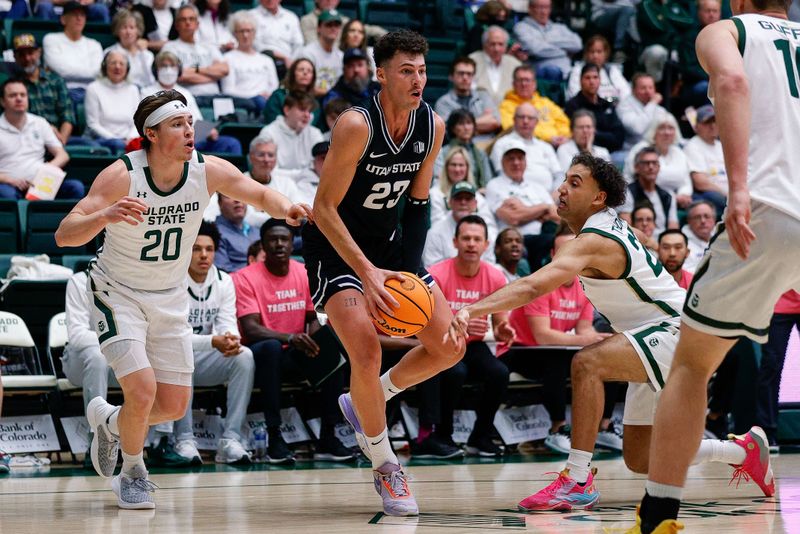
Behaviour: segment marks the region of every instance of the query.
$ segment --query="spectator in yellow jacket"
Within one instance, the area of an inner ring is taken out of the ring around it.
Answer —
[[[571,138],[570,121],[562,109],[549,98],[541,96],[537,91],[537,83],[535,73],[529,65],[521,65],[514,70],[513,77],[513,89],[508,91],[499,107],[502,128],[506,129],[513,126],[515,109],[521,104],[526,102],[530,103],[539,111],[540,119],[534,133],[536,137],[557,147]]]

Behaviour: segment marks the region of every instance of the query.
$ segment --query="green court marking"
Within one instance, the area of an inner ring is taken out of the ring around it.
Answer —
[[[503,529],[526,530],[526,518],[518,516],[466,514],[424,512],[417,516],[397,517],[389,516],[381,512],[375,515],[367,524],[406,526],[433,526],[451,528],[491,530]]]

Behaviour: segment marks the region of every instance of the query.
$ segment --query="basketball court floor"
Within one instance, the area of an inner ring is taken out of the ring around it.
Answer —
[[[434,533],[526,531],[544,533],[587,533],[620,532],[632,524],[634,509],[643,491],[644,477],[629,473],[618,455],[598,461],[596,483],[601,494],[600,505],[592,512],[523,514],[516,511],[516,502],[550,482],[565,460],[518,455],[502,461],[466,459],[453,463],[411,463],[412,485],[422,512],[418,518],[391,518],[380,513],[380,502],[374,491],[369,466],[336,466],[299,462],[293,469],[260,465],[244,468],[208,465],[189,471],[172,472],[153,470],[150,477],[160,488],[156,493],[157,509],[148,511],[119,510],[107,482],[80,469],[52,467],[47,473],[21,469],[0,480],[0,532],[12,534],[127,533],[248,533],[252,532],[321,533]],[[764,498],[753,482],[729,485],[731,467],[711,463],[691,469],[681,514],[688,533],[800,533],[800,454],[773,455],[777,492],[773,498]]]

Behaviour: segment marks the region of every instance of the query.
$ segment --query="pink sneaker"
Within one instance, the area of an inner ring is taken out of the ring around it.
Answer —
[[[569,470],[566,468],[558,474],[558,478],[545,488],[521,501],[518,505],[518,509],[523,512],[544,511],[566,511],[591,509],[599,500],[600,496],[593,483],[594,476],[597,472],[596,468],[592,468],[586,482],[583,486],[579,485],[576,480],[569,476]]]
[[[746,481],[753,480],[761,489],[766,497],[774,496],[775,490],[774,477],[770,466],[769,443],[764,431],[759,426],[753,426],[747,434],[741,435],[730,434],[728,438],[746,451],[746,457],[742,465],[734,465],[734,470],[732,478],[729,484],[735,481],[737,488],[742,478]]]

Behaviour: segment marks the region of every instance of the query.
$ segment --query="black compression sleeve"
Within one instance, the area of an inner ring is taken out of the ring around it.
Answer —
[[[415,274],[420,270],[422,255],[426,239],[427,231],[430,225],[429,199],[419,200],[409,196],[405,205],[402,220],[402,269]]]

